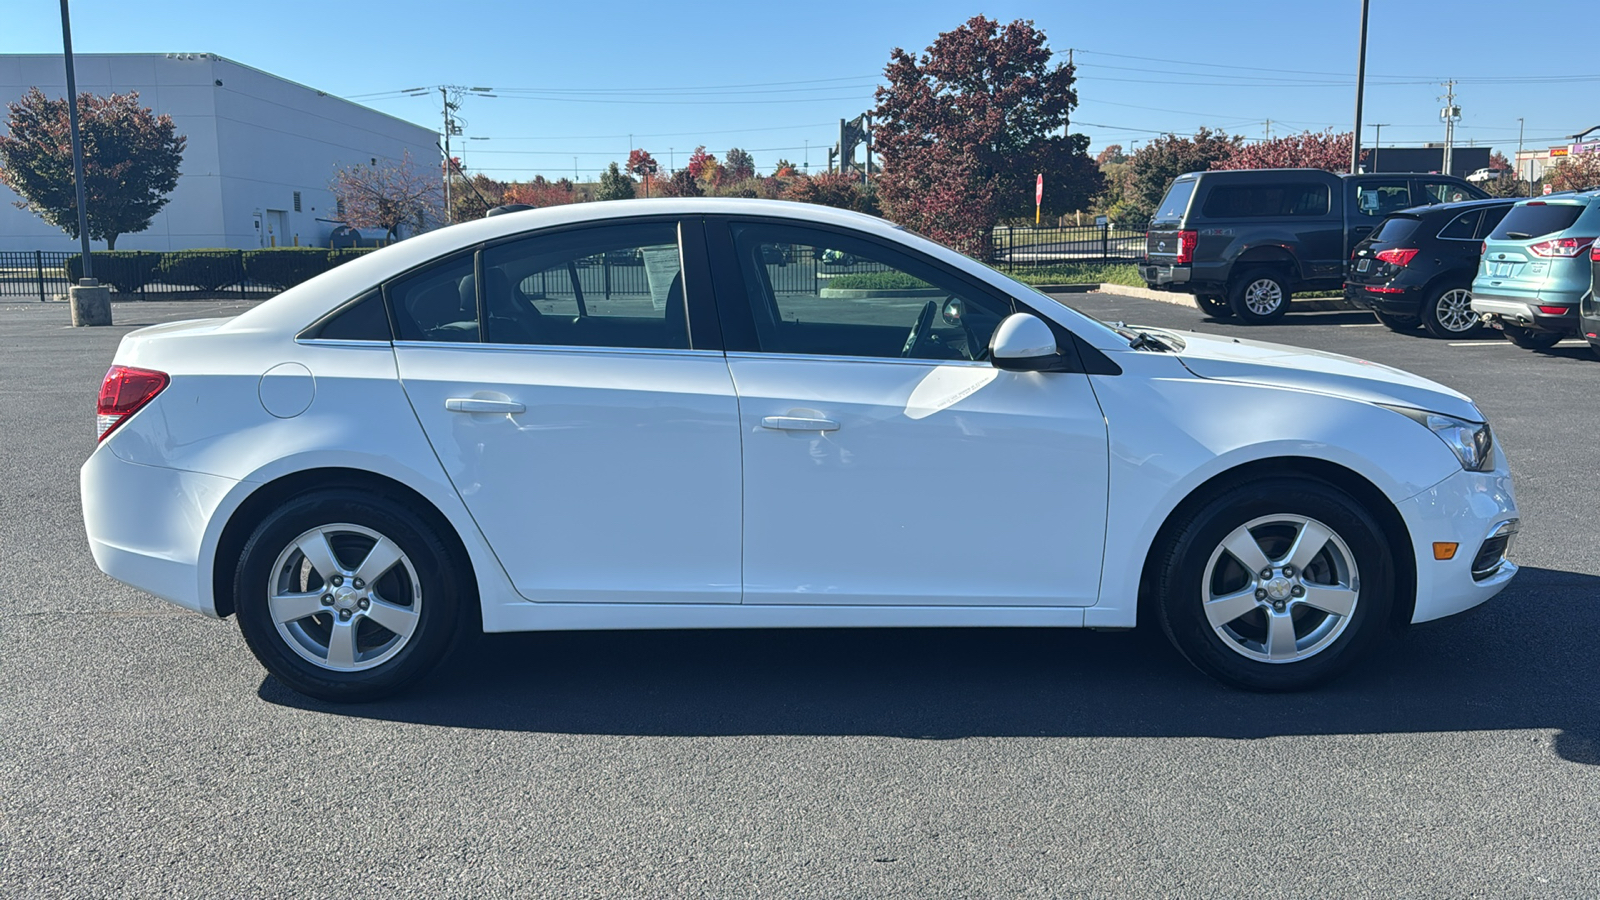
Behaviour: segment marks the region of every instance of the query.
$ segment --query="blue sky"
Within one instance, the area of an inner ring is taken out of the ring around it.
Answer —
[[[1358,0],[1095,3],[971,3],[945,2],[676,4],[477,2],[454,4],[371,0],[307,3],[75,0],[74,45],[79,52],[212,52],[437,129],[438,100],[395,95],[402,88],[442,84],[491,87],[499,96],[466,100],[465,165],[502,178],[593,174],[634,145],[681,167],[694,146],[747,148],[764,170],[783,157],[822,168],[841,119],[866,111],[892,47],[921,48],[973,15],[1032,19],[1061,56],[1074,47],[1080,100],[1071,129],[1091,135],[1093,150],[1208,125],[1251,137],[1320,128],[1350,128],[1359,12]],[[1590,62],[1583,16],[1517,15],[1515,5],[1460,0],[1443,6],[1406,0],[1372,0],[1365,122],[1383,124],[1384,146],[1442,140],[1440,83],[1453,77],[1463,115],[1457,138],[1515,152],[1519,117],[1525,117],[1528,147],[1546,146],[1600,122],[1590,94],[1600,83],[1600,63]],[[0,53],[60,51],[59,8],[54,0],[8,0]]]

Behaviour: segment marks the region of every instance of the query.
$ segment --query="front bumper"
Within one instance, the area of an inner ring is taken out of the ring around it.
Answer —
[[[80,469],[80,486],[86,530],[92,554],[98,567],[116,580],[155,595],[184,608],[215,617],[207,535],[216,512],[240,483],[224,477],[128,462],[116,456],[108,446],[101,445]]]
[[[1473,566],[1485,544],[1495,540],[1497,532],[1517,529],[1520,520],[1505,456],[1497,449],[1497,469],[1485,473],[1461,471],[1398,505],[1412,537],[1416,559],[1417,587],[1413,624],[1448,616],[1477,606],[1498,594],[1514,578],[1518,567],[1508,560],[1480,562],[1476,575]],[[1452,559],[1436,560],[1433,544],[1445,542],[1458,544]]]

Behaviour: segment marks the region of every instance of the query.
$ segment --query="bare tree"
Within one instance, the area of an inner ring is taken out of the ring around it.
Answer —
[[[385,229],[390,240],[402,238],[402,230],[421,232],[435,227],[443,221],[442,189],[438,178],[414,165],[408,150],[399,162],[383,160],[371,165],[359,164],[338,170],[329,188],[335,194],[342,222],[356,228]]]

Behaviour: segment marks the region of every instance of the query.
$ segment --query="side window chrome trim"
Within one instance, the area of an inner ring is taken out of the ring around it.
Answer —
[[[760,352],[743,351],[726,353],[728,360],[774,360],[836,362],[930,366],[953,366],[993,368],[992,362],[985,360],[950,360],[817,354]]]
[[[721,358],[725,355],[720,350],[704,349],[648,348],[550,344],[522,344],[396,340],[392,345],[397,348],[448,349],[478,352],[536,352],[552,354],[575,354],[614,356],[652,356]]]

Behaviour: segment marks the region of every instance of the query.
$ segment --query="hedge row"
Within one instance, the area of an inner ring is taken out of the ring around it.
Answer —
[[[131,251],[92,251],[94,275],[101,282],[112,286],[120,293],[135,293],[154,283],[213,292],[248,281],[256,285],[287,289],[372,250],[368,248],[329,249],[288,247],[245,251],[225,249],[204,249],[167,252]],[[82,264],[81,254],[67,260],[67,276],[74,283],[81,278]]]

